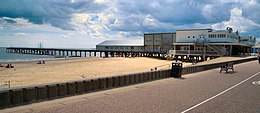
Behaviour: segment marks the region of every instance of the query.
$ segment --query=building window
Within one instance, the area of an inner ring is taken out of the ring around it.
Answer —
[[[105,46],[105,49],[109,49],[109,47]]]
[[[195,36],[192,37],[195,38]]]
[[[187,37],[190,38],[190,36]]]
[[[189,46],[181,46],[180,49],[182,51],[188,51],[189,50]]]

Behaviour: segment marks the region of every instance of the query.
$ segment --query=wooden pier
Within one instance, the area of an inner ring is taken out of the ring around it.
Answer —
[[[118,51],[114,51],[96,50],[78,49],[65,49],[47,48],[32,48],[14,47],[9,47],[11,48],[6,48],[6,52],[9,53],[27,54],[42,55],[60,56],[79,57],[148,57],[146,56],[153,57],[162,57],[166,54],[165,53],[151,52],[140,52]]]

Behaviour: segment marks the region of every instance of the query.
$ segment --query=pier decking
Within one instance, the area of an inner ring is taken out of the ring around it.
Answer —
[[[133,51],[135,52],[123,51],[115,51],[97,50],[77,49],[66,49],[48,48],[32,48],[14,47],[8,47],[10,48],[6,48],[6,52],[9,53],[27,54],[44,55],[60,56],[64,56],[81,57],[138,57],[153,56],[162,57],[166,54],[165,53],[151,52],[147,52],[139,51],[141,52]]]

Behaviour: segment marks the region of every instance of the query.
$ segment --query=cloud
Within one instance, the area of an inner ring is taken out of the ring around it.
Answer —
[[[53,26],[61,28],[67,30],[73,30],[73,26],[71,26],[70,20],[72,14],[82,12],[99,12],[103,10],[106,6],[105,4],[97,3],[93,0],[89,0],[85,1],[81,0],[58,0],[60,1],[54,0],[2,0],[0,6],[0,17],[21,18],[27,19],[30,22],[36,24],[45,24],[47,23],[52,25]]]
[[[254,0],[197,0],[143,0],[141,1],[131,0],[63,0],[2,0],[0,6],[0,33],[3,34],[19,33],[36,34],[52,34],[59,35],[58,38],[64,38],[76,36],[83,38],[93,38],[98,39],[143,37],[143,33],[152,32],[173,32],[178,29],[207,28],[211,27],[217,29],[224,29],[227,27],[233,27],[233,29],[238,30],[243,34],[260,36],[259,23],[260,25],[260,0]]]
[[[227,27],[231,27],[235,29],[236,30],[237,30],[242,33],[251,32],[256,30],[260,28],[260,24],[258,24],[251,20],[244,17],[243,18],[243,13],[242,9],[240,9],[236,7],[237,8],[233,8],[230,12],[231,15],[229,20],[228,21],[224,21],[220,23],[217,23],[212,25],[212,28],[217,29],[225,29]]]

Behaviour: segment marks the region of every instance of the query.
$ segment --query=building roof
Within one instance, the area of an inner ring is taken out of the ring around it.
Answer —
[[[144,46],[144,40],[142,39],[131,39],[127,40],[107,40],[102,42],[97,45],[98,46]]]
[[[154,33],[144,33],[144,35],[151,35],[164,34],[176,34],[176,32],[156,32]]]
[[[178,31],[190,31],[203,30],[208,30],[209,31],[213,29],[183,29],[181,30],[175,30]]]
[[[237,45],[241,46],[245,46],[249,47],[249,45],[238,43],[209,43],[207,44],[216,45],[233,45],[233,46]],[[184,43],[176,42],[178,43],[173,43],[173,45],[194,45],[194,43],[193,42],[189,43]]]
[[[251,48],[260,48],[260,42],[258,43]]]

